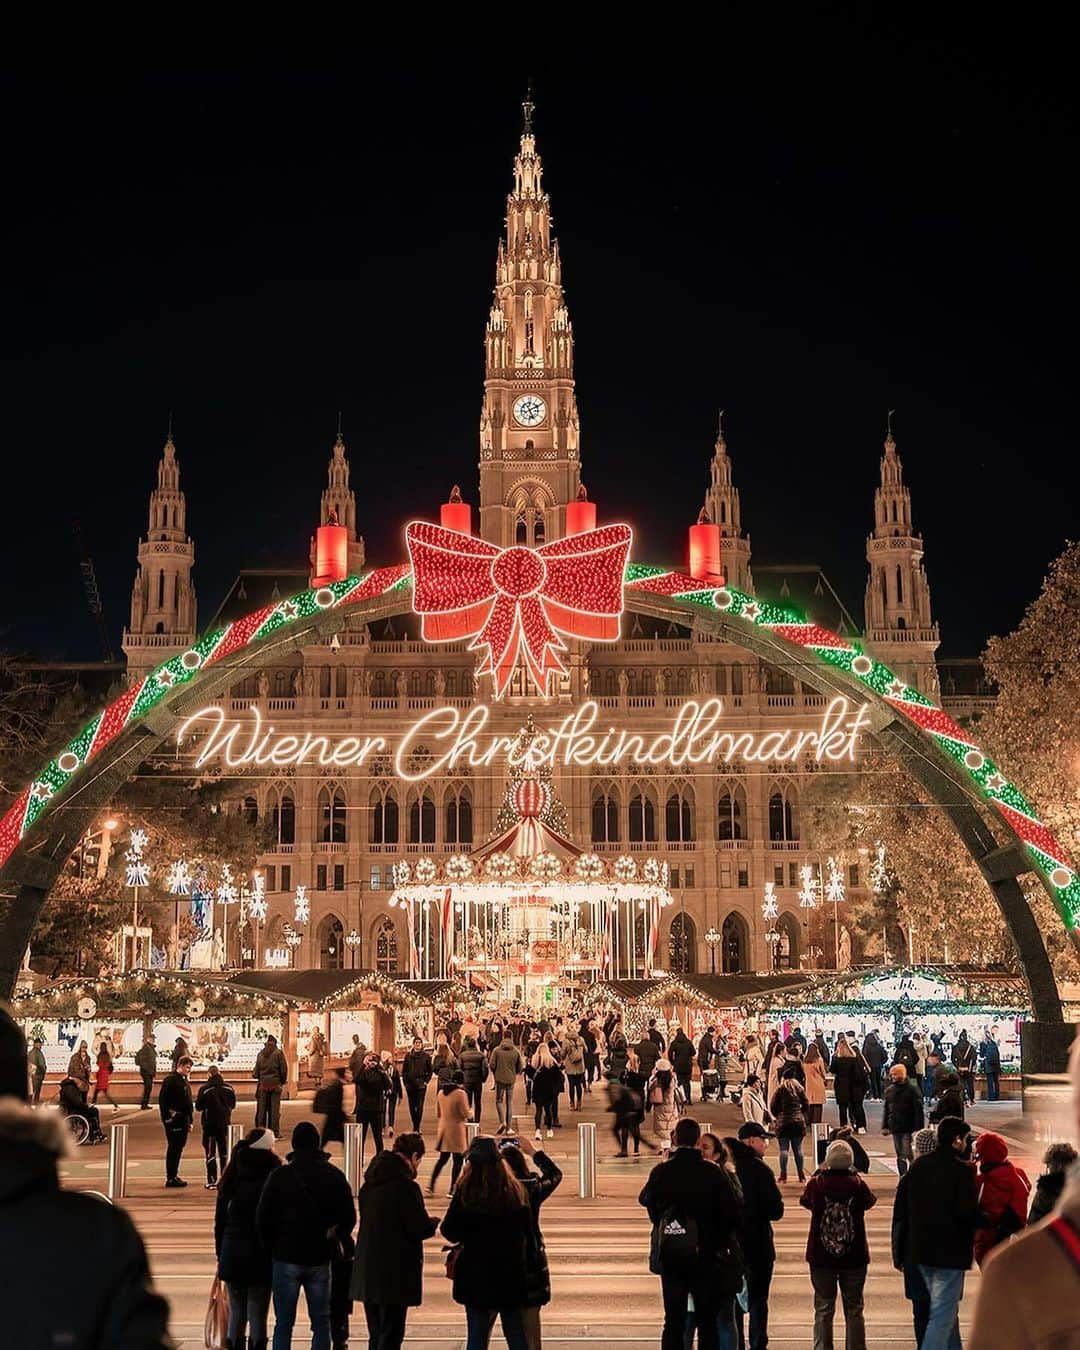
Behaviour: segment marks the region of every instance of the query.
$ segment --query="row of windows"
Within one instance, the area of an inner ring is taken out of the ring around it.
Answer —
[[[316,805],[317,840],[324,843],[348,843],[348,821],[345,795],[339,787],[324,787],[319,792]],[[396,844],[400,842],[401,815],[395,789],[376,790],[371,793],[368,839],[371,844]],[[470,791],[466,788],[450,789],[444,800],[442,842],[472,846],[473,838],[473,812]],[[436,807],[431,790],[425,789],[411,796],[405,814],[405,842],[413,844],[434,843],[436,839]],[[296,841],[296,805],[291,792],[284,790],[273,794],[270,804],[271,835],[273,845],[293,845]],[[247,796],[242,805],[242,813],[252,826],[259,821],[259,805],[255,796]]]
[[[593,795],[591,809],[591,841],[595,843],[621,843],[623,824],[617,790],[612,788],[596,788]],[[796,790],[789,786],[771,793],[768,805],[768,836],[770,841],[796,841],[800,838]],[[664,807],[664,841],[669,842],[692,842],[695,838],[695,828],[692,789],[685,787],[672,790]],[[740,786],[722,793],[717,804],[716,838],[721,841],[746,839],[747,804],[745,790]],[[630,797],[625,825],[629,842],[659,842],[656,802],[648,791],[639,789]]]

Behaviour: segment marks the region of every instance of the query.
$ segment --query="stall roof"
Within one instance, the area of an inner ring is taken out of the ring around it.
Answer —
[[[733,1007],[749,997],[776,992],[795,993],[807,983],[806,977],[791,971],[766,974],[741,973],[727,974],[692,974],[673,976],[657,982],[652,994],[654,999],[664,1002],[671,1001],[672,995],[691,994],[707,1006],[722,1007]]]
[[[355,990],[376,989],[403,1003],[411,1004],[422,1000],[421,996],[406,983],[382,972],[355,970],[290,969],[286,970],[244,971],[233,983],[240,987],[290,999],[303,1004],[325,1005],[343,998]]]
[[[606,979],[593,984],[583,991],[583,996],[586,1002],[611,998],[627,1003],[646,1001],[649,993],[662,982],[654,979]]]
[[[928,965],[908,967],[865,967],[842,972],[817,972],[782,986],[747,992],[743,1002],[757,1010],[767,1010],[774,995],[782,995],[788,1007],[830,1005],[858,1001],[864,985],[881,981],[883,988],[880,996],[883,1001],[933,1002],[943,995],[934,992],[932,985],[943,986],[946,999],[982,1006],[1021,1009],[1029,1007],[1030,996],[1023,980],[998,969],[979,970],[969,966]]]

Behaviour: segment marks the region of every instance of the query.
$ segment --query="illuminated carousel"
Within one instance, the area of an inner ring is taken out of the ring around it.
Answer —
[[[674,902],[668,888],[668,865],[656,858],[622,855],[609,862],[576,846],[563,830],[565,811],[542,772],[537,776],[525,769],[512,777],[493,837],[470,853],[451,856],[441,868],[433,858],[397,862],[393,869],[394,892],[389,904],[405,910],[411,977],[422,979],[461,977],[495,1003],[516,999],[533,1008],[580,994],[588,984],[619,971],[645,978],[654,972],[662,909]],[[523,739],[534,735],[531,727],[522,730]]]

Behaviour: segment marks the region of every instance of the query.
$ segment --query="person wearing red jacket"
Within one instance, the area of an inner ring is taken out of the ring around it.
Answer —
[[[976,1153],[979,1165],[978,1192],[978,1205],[984,1216],[984,1225],[976,1229],[974,1245],[975,1260],[981,1268],[991,1250],[1026,1225],[1031,1183],[1025,1172],[1008,1160],[1008,1145],[1001,1136],[993,1132],[983,1132],[976,1139]]]

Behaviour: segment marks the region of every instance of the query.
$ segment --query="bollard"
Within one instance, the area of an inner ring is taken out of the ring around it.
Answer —
[[[110,1200],[114,1201],[126,1197],[126,1185],[128,1130],[128,1124],[118,1124],[111,1127],[109,1133],[109,1151],[107,1193]]]
[[[470,1121],[466,1123],[466,1131],[467,1151],[480,1133],[480,1125],[476,1122]]]
[[[583,1199],[596,1199],[597,1184],[596,1126],[594,1122],[585,1122],[578,1125],[579,1157],[579,1197]]]
[[[227,1128],[227,1154],[226,1163],[231,1159],[234,1149],[244,1136],[245,1131],[243,1126],[236,1124],[230,1124]]]
[[[344,1170],[352,1195],[358,1195],[362,1179],[361,1140],[361,1125],[355,1122],[346,1122],[344,1126]]]
[[[813,1158],[815,1169],[823,1165],[824,1161],[824,1155],[828,1145],[828,1128],[821,1124],[815,1123],[811,1125],[812,1137]]]

